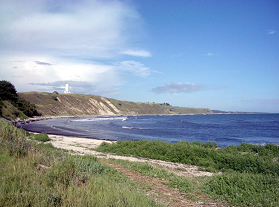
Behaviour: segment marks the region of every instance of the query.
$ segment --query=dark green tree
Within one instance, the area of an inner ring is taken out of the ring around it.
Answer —
[[[30,104],[29,102],[17,95],[17,92],[14,86],[14,85],[7,81],[0,81],[0,116],[2,116],[2,113],[3,101],[8,101],[17,108],[21,111],[27,116],[30,117],[35,116],[39,116],[40,114],[38,113],[34,104]]]
[[[17,99],[17,92],[14,86],[14,85],[7,81],[0,81],[0,99],[2,99],[2,101],[9,100],[15,102]]]

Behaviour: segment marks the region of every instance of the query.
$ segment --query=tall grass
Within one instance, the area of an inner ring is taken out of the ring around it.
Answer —
[[[16,153],[11,153],[11,149],[18,149],[22,147],[17,143],[23,141],[24,132],[13,127],[2,121],[0,122],[1,130],[1,137],[4,137],[0,144],[0,206],[99,206],[103,207],[112,206],[159,206],[152,200],[146,197],[142,191],[135,186],[136,185],[114,169],[101,164],[94,156],[74,156],[56,149],[50,144],[36,144],[24,139],[28,146],[23,148],[25,153],[20,154]],[[42,164],[46,168],[40,168]]]

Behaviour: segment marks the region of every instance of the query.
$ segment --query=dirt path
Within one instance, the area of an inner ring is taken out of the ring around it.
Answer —
[[[121,165],[109,163],[102,159],[102,163],[110,166],[121,172],[128,178],[132,181],[139,184],[139,186],[146,185],[151,187],[146,189],[146,196],[153,198],[157,202],[166,206],[172,207],[197,206],[210,206],[214,207],[219,206],[223,206],[223,204],[215,202],[203,195],[198,195],[195,200],[189,199],[185,197],[186,193],[180,192],[177,188],[173,188],[169,187],[165,184],[168,181],[154,177],[144,176],[137,172],[132,171],[128,169],[122,167]]]

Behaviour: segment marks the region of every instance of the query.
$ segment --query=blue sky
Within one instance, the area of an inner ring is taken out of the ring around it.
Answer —
[[[41,91],[50,92],[57,90],[62,93],[65,82],[69,83],[71,92],[97,95],[124,100],[142,102],[167,102],[175,106],[200,107],[230,111],[240,111],[279,112],[279,1],[195,0],[152,1],[148,0],[98,1],[83,0],[79,1],[67,0],[56,1],[52,0],[14,0],[8,1],[0,0],[0,77],[13,83],[19,92],[32,91]]]

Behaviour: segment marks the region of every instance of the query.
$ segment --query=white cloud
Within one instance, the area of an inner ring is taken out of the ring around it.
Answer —
[[[21,0],[11,0],[11,2],[1,2],[2,9],[0,9],[1,15],[0,45],[4,44],[6,49],[28,52],[41,52],[63,56],[68,55],[74,56],[76,55],[90,57],[110,57],[114,51],[118,50],[125,42],[128,37],[133,32],[128,26],[131,21],[135,26],[140,19],[138,13],[131,7],[117,1],[111,1],[107,2],[84,0],[76,2],[72,1],[61,1],[61,3],[51,0],[28,1],[23,4]]]
[[[210,52],[210,53],[205,54],[208,56],[212,56],[214,54]]]
[[[182,83],[177,83],[171,82],[164,84],[164,86],[159,86],[151,90],[155,93],[188,93],[200,91],[207,89],[207,87],[203,85],[197,84],[193,84],[186,82]]]
[[[272,35],[276,33],[276,31],[272,30],[268,30],[267,34],[270,35]]]
[[[145,77],[149,76],[151,72],[149,68],[145,67],[142,63],[134,61],[122,61],[121,63],[117,65],[117,68],[120,70],[128,72],[138,76]]]
[[[92,90],[97,94],[103,93],[107,94],[118,93],[119,87],[125,83],[125,77],[122,73],[132,74],[130,75],[145,77],[150,74],[149,68],[145,67],[142,63],[134,61],[123,61],[117,64],[110,60],[119,55],[119,51],[131,44],[129,40],[141,32],[141,19],[138,13],[132,5],[115,0],[111,1],[91,0],[72,1],[66,0],[57,1],[53,0],[16,0],[4,1],[0,0],[0,55],[0,74],[1,78],[11,81],[16,87],[18,91],[50,91],[57,87],[57,84],[65,81],[71,81],[79,93],[87,93]],[[131,55],[145,57],[152,55],[144,50],[127,50]],[[81,84],[80,88],[74,83]]]
[[[145,57],[150,57],[152,56],[150,52],[143,50],[128,50],[120,52],[120,54],[130,55],[130,56]]]

